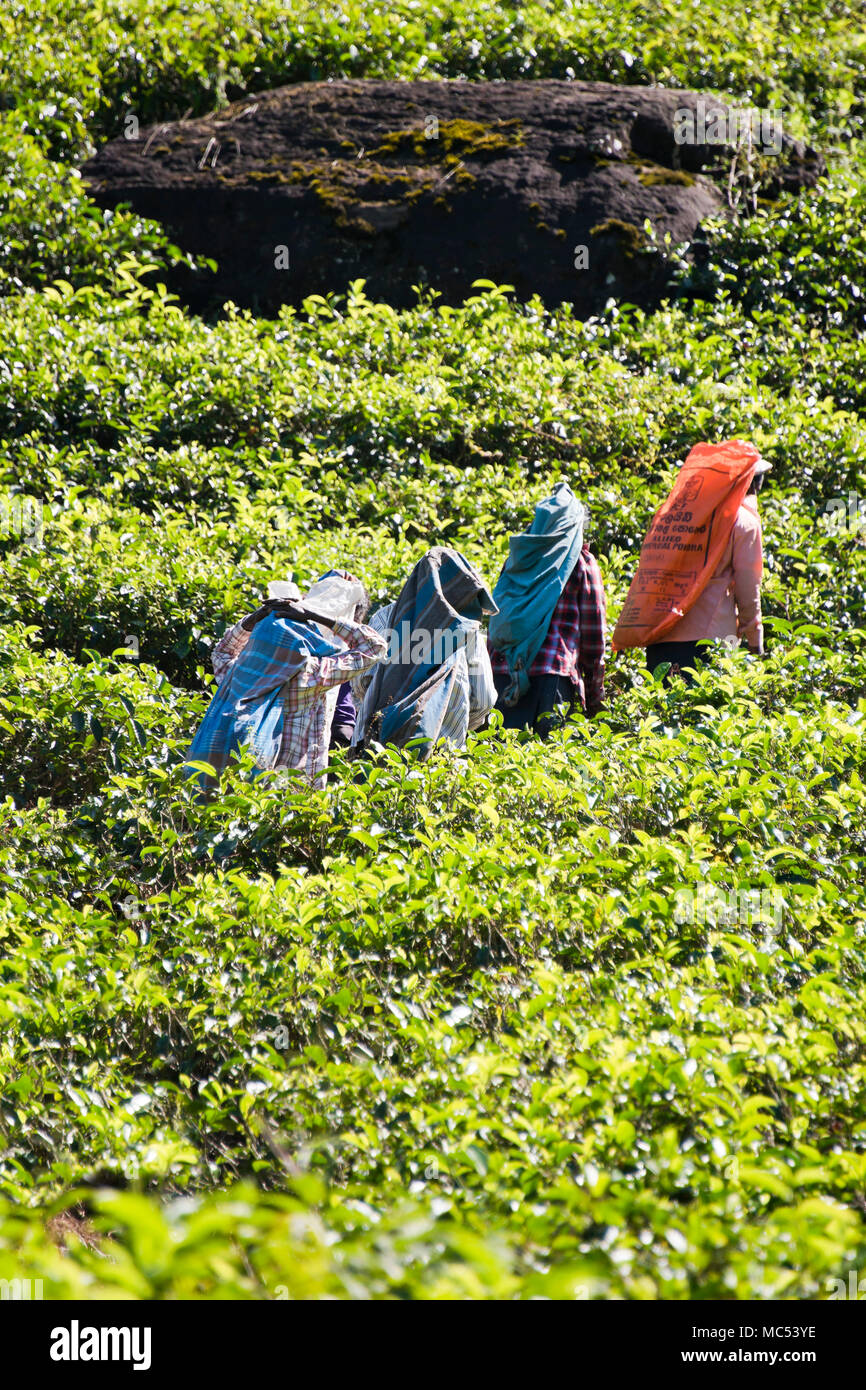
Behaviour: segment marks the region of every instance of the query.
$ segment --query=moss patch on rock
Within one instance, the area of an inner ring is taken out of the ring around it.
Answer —
[[[451,163],[468,158],[491,158],[523,145],[524,139],[521,124],[518,119],[498,121],[490,125],[467,119],[455,119],[436,123],[433,128],[435,133],[428,134],[426,127],[387,132],[371,154],[378,157],[413,156],[418,159],[435,160]]]
[[[650,249],[646,235],[643,230],[632,223],[616,217],[612,217],[602,222],[597,224],[590,229],[590,236],[597,237],[612,235],[616,237],[626,257],[630,258],[641,252],[645,252]]]
[[[334,217],[337,225],[341,228],[372,235],[382,227],[375,227],[356,210],[374,203],[382,210],[413,204],[426,193],[432,193],[443,180],[434,170],[411,167],[403,170],[395,170],[370,157],[351,159],[338,159],[325,162],[292,161],[290,172],[280,176],[280,181],[304,185]],[[260,181],[272,181],[273,174],[266,180],[257,172],[254,176]],[[456,173],[457,180],[462,181],[463,170]]]
[[[658,165],[651,168],[644,168],[638,176],[639,182],[646,187],[666,185],[693,186],[695,181],[693,176],[683,170],[673,170]]]

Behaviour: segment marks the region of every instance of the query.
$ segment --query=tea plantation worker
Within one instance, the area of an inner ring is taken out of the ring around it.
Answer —
[[[281,598],[271,599],[228,630],[213,649],[213,667],[219,685],[186,757],[212,764],[218,777],[234,752],[245,746],[251,750],[260,771],[286,767],[301,772],[313,783],[321,786],[327,765],[331,714],[327,698],[351,677],[372,667],[387,651],[383,636],[351,618],[338,618],[303,601]],[[203,774],[202,786],[213,785],[213,779]]]
[[[586,509],[578,502],[567,483],[561,481],[548,498],[539,503],[528,531],[511,538],[508,558],[493,593],[499,610],[489,623],[489,643],[494,676],[505,728],[531,728],[545,738],[557,718],[555,711],[564,704],[569,714],[577,703],[588,717],[598,712],[604,701],[606,602],[600,569],[584,540]]]
[[[363,623],[369,609],[369,597],[360,581],[346,571],[333,569],[323,573],[303,598],[305,603],[328,612],[332,617],[351,618],[357,623]],[[350,682],[346,681],[339,688],[329,691],[326,700],[326,717],[329,733],[329,749],[350,746],[356,718],[356,713]],[[280,582],[269,584],[269,596],[279,594],[285,597],[299,596],[296,585]]]
[[[733,647],[742,639],[756,656],[764,654],[760,591],[763,568],[762,532],[756,497],[771,466],[751,443],[731,439],[718,444],[700,443],[690,451],[671,492],[654,517],[641,550],[639,565],[614,632],[614,649],[645,646],[647,667],[654,672],[661,663],[671,663],[667,678],[695,667],[701,642],[721,641]]]
[[[469,731],[482,727],[497,697],[480,622],[497,609],[484,579],[458,551],[444,547],[433,547],[417,562],[396,601],[373,614],[369,626],[388,636],[388,656],[371,671],[354,679],[352,689],[359,707],[352,746],[359,748],[374,742],[404,746],[413,741],[420,756],[425,758],[440,739],[463,749]]]

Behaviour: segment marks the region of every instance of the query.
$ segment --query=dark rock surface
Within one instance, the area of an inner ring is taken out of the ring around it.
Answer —
[[[92,195],[104,207],[129,202],[137,213],[160,220],[183,249],[218,261],[218,274],[180,272],[172,286],[195,310],[214,311],[227,299],[265,314],[314,294],[345,290],[349,282],[363,276],[370,296],[400,306],[415,302],[414,284],[432,285],[451,304],[462,300],[476,278],[511,284],[522,299],[538,292],[547,304],[571,301],[581,315],[599,311],[610,296],[648,306],[660,297],[669,273],[662,255],[647,248],[643,224],[648,218],[659,240],[688,241],[703,218],[724,210],[730,148],[675,142],[675,112],[698,104],[725,114],[719,104],[687,92],[580,82],[339,81],[292,85],[246,100],[205,119],[172,122],[112,141],[83,167]],[[818,157],[786,137],[780,155],[760,153],[766,194],[814,183],[824,167]]]

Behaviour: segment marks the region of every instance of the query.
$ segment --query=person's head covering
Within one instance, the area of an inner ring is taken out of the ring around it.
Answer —
[[[648,646],[658,642],[691,609],[714,574],[727,545],[741,505],[762,460],[758,449],[750,442],[734,439],[716,443],[699,443],[691,449],[668,496],[655,513],[643,543],[637,568],[613,634],[613,650]]]
[[[500,697],[501,703],[511,706],[529,689],[529,670],[547,635],[554,611],[581,552],[587,516],[586,508],[575,497],[567,483],[560,481],[551,495],[536,506],[532,523],[527,531],[510,539],[508,558],[494,590],[494,598],[499,610],[489,623],[490,644],[505,658],[511,681]]]
[[[311,585],[303,596],[303,601],[308,602],[312,609],[334,619],[353,621],[356,607],[365,600],[366,594],[363,586],[357,579],[347,576],[347,572],[330,569]],[[319,630],[326,636],[328,635],[320,624]]]
[[[375,667],[358,716],[357,736],[364,739],[376,715],[383,710],[382,738],[401,746],[413,738],[423,738],[431,747],[439,735],[443,716],[449,706],[451,683],[459,678],[467,631],[498,608],[484,580],[460,552],[446,547],[433,547],[417,562],[394,604],[390,620],[391,644],[388,656]],[[418,633],[427,637],[420,650],[414,639]]]
[[[291,580],[275,580],[268,583],[267,595],[269,599],[275,599],[287,601],[296,601],[301,599],[301,592],[298,586]]]
[[[756,446],[741,441],[734,440],[715,445],[709,444],[702,444],[694,447],[702,451],[723,450],[727,449],[732,445],[742,445],[745,449],[754,450]],[[772,462],[759,453],[755,461],[752,476],[760,476],[770,471],[773,467]],[[692,449],[686,460],[679,460],[676,465],[678,469],[683,469],[688,461],[692,461],[696,450]],[[705,463],[710,461],[710,455],[708,451],[701,461]]]

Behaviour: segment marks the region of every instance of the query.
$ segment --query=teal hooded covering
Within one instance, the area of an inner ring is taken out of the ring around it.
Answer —
[[[586,516],[585,508],[575,497],[567,483],[560,482],[550,497],[538,504],[529,530],[511,538],[508,558],[493,592],[499,611],[490,618],[488,630],[490,643],[506,660],[512,682],[500,697],[500,702],[510,707],[530,689],[528,672],[546,637],[554,610],[581,552]]]

